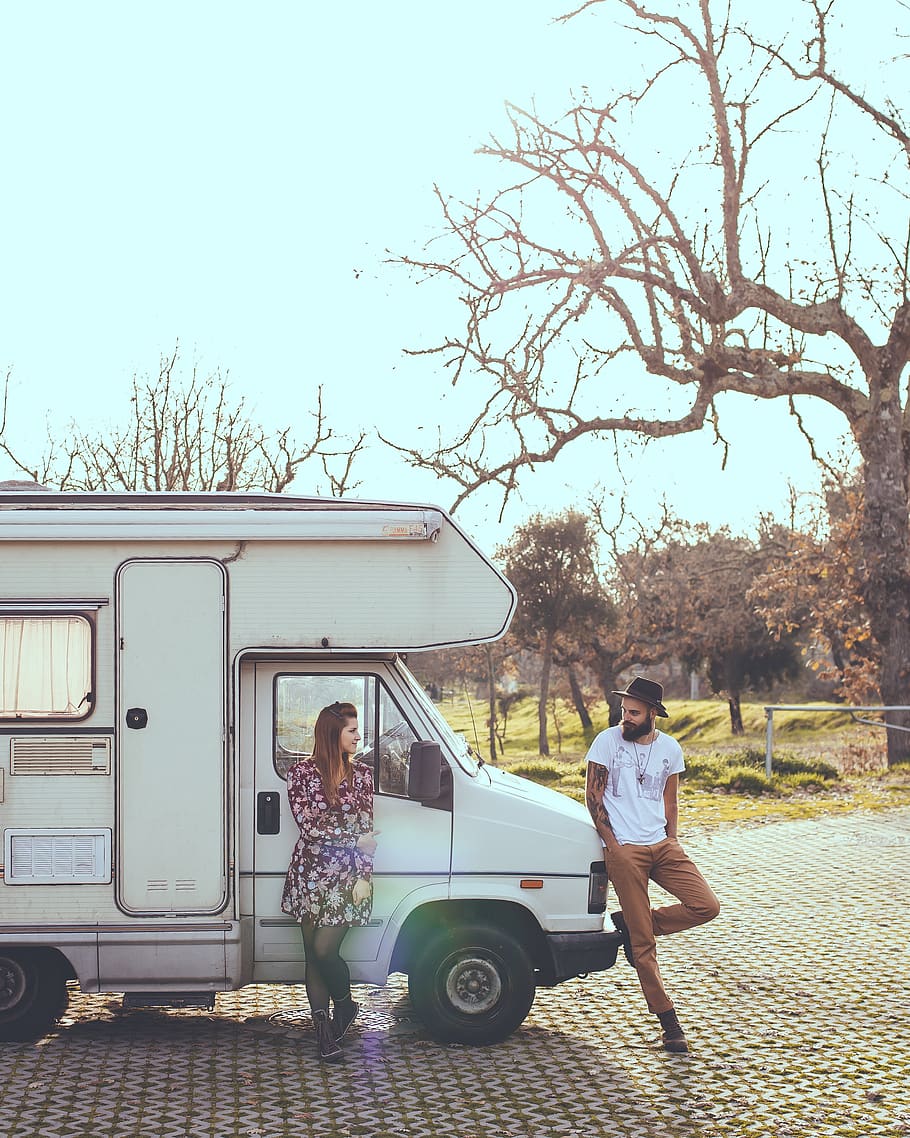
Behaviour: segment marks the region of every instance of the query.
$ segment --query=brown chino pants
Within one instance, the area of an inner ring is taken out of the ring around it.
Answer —
[[[641,986],[650,1011],[656,1014],[672,1009],[673,1005],[664,988],[658,964],[655,937],[679,932],[709,921],[718,915],[720,907],[718,900],[691,859],[687,856],[676,839],[667,838],[653,845],[622,845],[612,852],[604,851],[605,865],[629,931],[633,957]],[[648,891],[650,879],[678,899],[679,903],[652,909]]]

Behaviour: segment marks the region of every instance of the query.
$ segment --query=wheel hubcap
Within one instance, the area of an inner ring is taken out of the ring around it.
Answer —
[[[27,984],[25,972],[17,962],[8,958],[0,958],[0,1011],[5,1011],[15,1007],[22,1000]]]
[[[481,957],[472,957],[460,959],[447,975],[445,988],[449,1002],[458,1012],[468,1015],[477,1015],[489,1012],[500,1000],[502,993],[502,982],[499,974],[493,963]]]

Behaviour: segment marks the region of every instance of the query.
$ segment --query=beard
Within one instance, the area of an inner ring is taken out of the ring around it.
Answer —
[[[621,724],[622,736],[625,741],[635,741],[649,734],[653,729],[653,720],[650,716],[638,726],[624,722]]]

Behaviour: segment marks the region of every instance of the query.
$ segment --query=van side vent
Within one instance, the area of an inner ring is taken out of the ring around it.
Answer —
[[[38,737],[12,737],[10,747],[10,771],[12,775],[109,775],[111,770],[111,738],[106,736],[60,736]]]
[[[197,885],[195,879],[177,879],[175,882],[175,886],[176,890],[195,890]]]
[[[163,879],[151,879],[147,881],[146,889],[149,891],[165,891],[168,889],[169,885],[168,881]]]
[[[111,830],[80,828],[63,829],[39,828],[28,830],[11,828],[4,831],[6,875],[5,882],[9,885],[32,884],[50,884],[110,883],[111,879]]]

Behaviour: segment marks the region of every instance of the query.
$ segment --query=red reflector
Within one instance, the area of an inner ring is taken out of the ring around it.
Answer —
[[[520,882],[520,888],[525,889],[542,889],[544,884],[543,879],[522,879]]]

